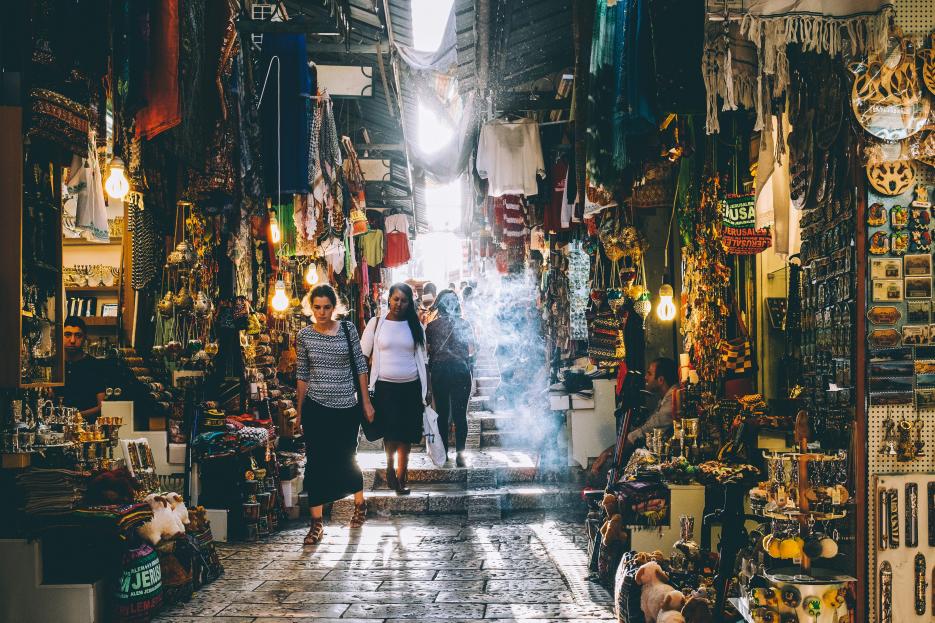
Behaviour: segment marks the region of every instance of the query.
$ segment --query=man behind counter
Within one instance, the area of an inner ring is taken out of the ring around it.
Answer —
[[[56,389],[56,395],[62,398],[65,406],[77,408],[88,423],[94,423],[101,411],[101,404],[105,396],[105,381],[103,371],[97,359],[87,354],[84,349],[87,332],[85,322],[78,316],[69,316],[64,320],[63,332],[65,355],[65,386]]]

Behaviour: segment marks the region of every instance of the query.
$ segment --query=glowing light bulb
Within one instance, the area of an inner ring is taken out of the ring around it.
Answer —
[[[317,285],[319,281],[319,275],[317,270],[317,266],[315,263],[311,263],[308,267],[304,277],[307,284],[311,286]]]
[[[108,195],[114,199],[122,199],[129,193],[129,183],[125,176],[125,165],[121,158],[115,156],[111,161],[109,175],[105,183],[105,189]]]
[[[672,286],[664,282],[660,287],[659,294],[660,300],[657,306],[656,311],[657,316],[661,321],[668,322],[674,319],[677,310],[673,302],[673,298],[674,294]]]
[[[281,279],[276,282],[274,290],[274,294],[271,300],[271,304],[274,311],[281,312],[286,311],[290,304],[290,300],[286,293],[284,281]]]
[[[269,225],[270,239],[273,244],[280,244],[282,237],[282,232],[275,211],[270,211]]]

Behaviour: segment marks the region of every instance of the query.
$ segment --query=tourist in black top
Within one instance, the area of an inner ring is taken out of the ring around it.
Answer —
[[[65,386],[56,389],[56,394],[62,398],[65,406],[77,408],[88,423],[94,423],[101,411],[101,404],[105,396],[105,385],[104,370],[99,361],[85,352],[84,347],[86,339],[86,325],[80,317],[72,316],[65,319],[63,328],[65,363]]]

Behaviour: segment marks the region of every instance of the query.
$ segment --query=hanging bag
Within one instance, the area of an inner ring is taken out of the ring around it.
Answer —
[[[361,403],[360,415],[361,427],[367,440],[372,442],[380,439],[385,435],[376,417],[373,422],[368,421],[363,411]],[[360,375],[354,355],[350,335],[346,321],[342,321],[341,326],[345,336],[348,348],[351,369],[353,376],[355,386],[359,384],[359,377]],[[362,395],[362,390],[358,390]]]
[[[724,388],[723,395],[728,398],[745,395],[753,393],[753,378],[754,364],[752,343],[747,329],[732,296],[731,307],[737,322],[738,337],[728,340],[722,340],[719,346],[721,361],[724,372]]]
[[[431,406],[424,407],[423,423],[426,451],[435,466],[439,467],[443,466],[447,459],[447,453],[444,445],[444,441],[438,425],[438,414]]]

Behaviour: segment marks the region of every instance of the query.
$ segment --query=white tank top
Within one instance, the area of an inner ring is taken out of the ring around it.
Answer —
[[[380,366],[378,380],[401,383],[420,379],[415,354],[415,344],[407,321],[393,321],[382,319],[379,324],[376,345],[380,352]]]

